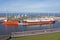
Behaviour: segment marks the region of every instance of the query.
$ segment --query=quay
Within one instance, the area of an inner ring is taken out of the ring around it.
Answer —
[[[13,32],[11,33],[11,37],[16,37],[27,36],[36,35],[40,34],[44,34],[53,33],[60,32],[60,28],[55,28],[57,29],[52,29],[40,30],[29,31],[19,32]]]
[[[60,22],[60,17],[54,17],[54,19],[58,22]]]
[[[10,34],[6,35],[0,35],[0,38],[6,38],[13,37],[11,38],[15,37],[19,37],[26,36],[36,35],[45,34],[56,33],[60,32],[60,28],[54,28],[56,29],[51,29],[39,30],[29,31],[17,32],[11,32]]]

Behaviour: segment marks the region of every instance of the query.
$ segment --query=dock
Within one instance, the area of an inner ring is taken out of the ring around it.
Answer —
[[[60,22],[60,17],[54,17],[54,19],[58,22]]]
[[[30,31],[18,32],[12,32],[11,37],[16,37],[27,36],[36,35],[40,34],[44,34],[53,33],[60,32],[60,28],[55,28],[57,29],[52,29],[42,30],[38,30]]]

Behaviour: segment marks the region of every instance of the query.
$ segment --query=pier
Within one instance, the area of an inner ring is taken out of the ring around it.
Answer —
[[[36,35],[40,34],[44,34],[53,33],[60,32],[60,28],[55,28],[57,29],[53,29],[41,30],[30,31],[18,32],[13,32],[11,33],[11,37],[16,37],[27,36]]]
[[[54,17],[54,19],[58,22],[60,22],[60,17]]]

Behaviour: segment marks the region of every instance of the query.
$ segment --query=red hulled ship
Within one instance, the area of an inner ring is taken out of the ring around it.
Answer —
[[[42,25],[47,24],[51,24],[55,23],[55,22],[54,18],[49,18],[45,17],[47,18],[31,18],[25,19],[21,22],[23,26],[24,25]]]

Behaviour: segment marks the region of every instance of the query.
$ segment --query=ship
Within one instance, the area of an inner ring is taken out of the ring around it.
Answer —
[[[24,25],[42,25],[47,24],[51,24],[55,23],[55,22],[54,18],[45,17],[43,18],[34,18],[30,19],[32,18],[24,19],[21,23]]]
[[[4,22],[2,24],[5,26],[18,26],[18,21],[10,21],[4,20]]]

